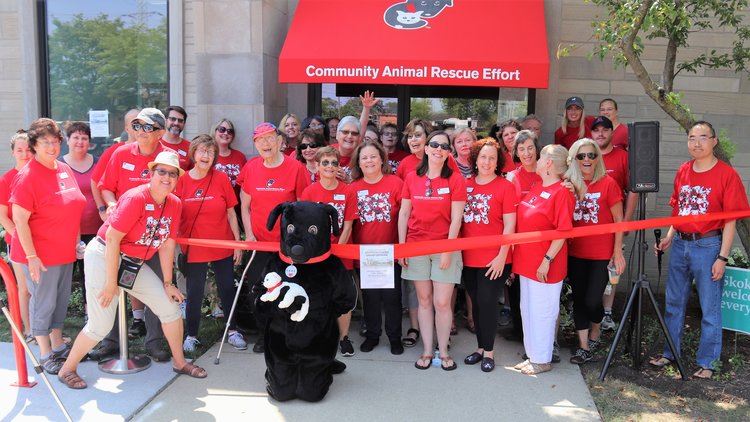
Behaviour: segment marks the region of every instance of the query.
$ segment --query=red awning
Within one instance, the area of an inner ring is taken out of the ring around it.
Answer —
[[[543,0],[300,0],[280,56],[279,79],[280,83],[360,83],[544,88],[548,86],[549,61],[546,37]]]

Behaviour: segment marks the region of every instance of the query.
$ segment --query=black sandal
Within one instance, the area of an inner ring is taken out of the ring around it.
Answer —
[[[441,364],[441,368],[446,371],[451,371],[456,369],[457,365],[455,361],[451,356],[447,355],[445,356],[440,356]],[[453,362],[452,365],[446,366],[444,365],[446,361],[450,361],[449,360]]]
[[[410,328],[407,330],[407,334],[406,336],[402,338],[402,343],[404,347],[414,347],[417,343],[420,337],[420,331],[414,328]],[[410,334],[414,334],[417,336],[415,337],[409,337]]]

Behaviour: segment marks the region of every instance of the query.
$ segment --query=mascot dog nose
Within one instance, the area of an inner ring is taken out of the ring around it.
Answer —
[[[291,252],[292,254],[298,256],[303,254],[304,252],[304,247],[300,245],[294,245],[293,247],[292,245]]]

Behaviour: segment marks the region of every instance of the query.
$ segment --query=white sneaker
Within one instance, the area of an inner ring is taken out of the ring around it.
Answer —
[[[216,305],[213,310],[212,309],[211,316],[214,318],[224,318],[225,315],[222,309],[217,305]]]
[[[612,318],[611,314],[605,314],[603,320],[602,318],[601,326],[601,330],[604,331],[610,330],[613,331],[615,330],[617,325]]]
[[[187,336],[184,341],[183,346],[183,350],[187,353],[191,353],[195,352],[197,345],[201,344],[199,340],[195,337],[189,336]]]
[[[246,350],[248,347],[247,343],[243,337],[242,334],[237,331],[234,331],[229,334],[228,339],[228,343],[238,350]]]

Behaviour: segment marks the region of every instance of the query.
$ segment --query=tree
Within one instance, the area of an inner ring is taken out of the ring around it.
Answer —
[[[696,73],[701,69],[731,69],[737,72],[747,71],[750,58],[750,27],[743,22],[744,14],[749,3],[745,0],[589,0],[593,3],[604,8],[605,12],[603,17],[592,22],[594,38],[597,43],[592,54],[602,60],[612,56],[616,65],[629,66],[649,97],[657,104],[687,132],[695,121],[688,105],[683,102],[680,93],[674,89],[675,78],[681,73]],[[725,51],[712,50],[678,62],[678,50],[689,47],[689,34],[712,29],[716,26],[734,34],[734,39]],[[647,47],[643,42],[644,38],[648,40],[666,40],[664,63],[659,83],[649,74],[640,57]],[[750,252],[750,226],[746,218],[737,222],[738,233],[746,252]],[[720,142],[716,155],[727,162],[731,158],[727,153],[726,142]]]
[[[411,119],[422,119],[430,121],[432,118],[432,106],[429,99],[421,99],[411,98],[411,108],[410,115]]]
[[[450,116],[462,119],[471,118],[479,122],[479,127],[488,128],[496,122],[497,110],[497,100],[491,100],[454,98],[443,98],[441,101],[443,107]]]

